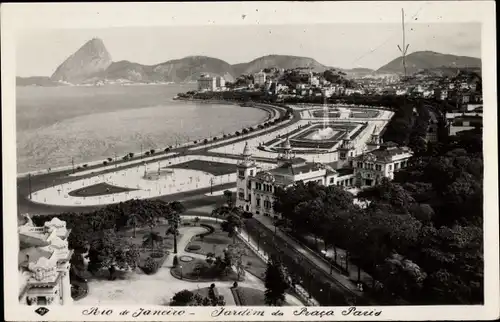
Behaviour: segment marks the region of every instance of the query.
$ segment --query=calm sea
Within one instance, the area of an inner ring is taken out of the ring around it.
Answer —
[[[18,87],[16,115],[17,121],[17,169],[19,173],[68,165],[73,157],[75,163],[103,160],[114,155],[122,156],[129,152],[141,151],[141,143],[144,150],[154,149],[161,150],[170,145],[224,133],[229,133],[257,123],[266,118],[267,113],[259,109],[238,106],[176,101],[171,99],[178,93],[194,89],[193,85],[177,85],[111,86],[97,87]]]

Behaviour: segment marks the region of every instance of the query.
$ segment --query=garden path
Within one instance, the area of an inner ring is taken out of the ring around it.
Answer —
[[[220,294],[224,296],[227,304],[225,305],[235,305],[231,290],[233,283],[232,281],[199,282],[192,282],[184,280],[179,280],[171,275],[170,270],[172,263],[173,257],[171,254],[156,274],[151,275],[147,275],[137,270],[137,272],[126,272],[115,280],[99,279],[89,280],[89,294],[84,298],[78,301],[78,305],[99,305],[134,304],[163,305],[168,303],[176,292],[185,289],[191,290],[199,288],[209,287],[213,283],[217,288]],[[183,252],[192,237],[207,230],[202,227],[194,227],[192,226],[179,228],[182,236],[178,241],[178,256],[187,255],[198,258],[205,259],[204,255]],[[245,281],[237,283],[241,287],[249,287],[264,290],[265,287],[262,281],[248,272],[247,271]],[[304,305],[298,299],[291,295],[287,294],[285,299],[291,304],[300,306]],[[194,219],[194,216],[182,216],[183,219]],[[200,219],[209,220],[214,220],[214,218],[206,217],[200,217]]]

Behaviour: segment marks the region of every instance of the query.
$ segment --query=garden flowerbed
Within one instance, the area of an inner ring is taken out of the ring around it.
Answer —
[[[79,197],[85,197],[100,196],[119,193],[123,192],[134,191],[138,189],[125,188],[125,187],[114,186],[106,183],[99,183],[71,191],[67,194],[70,196]]]
[[[232,270],[222,274],[216,269],[214,265],[209,264],[204,260],[195,258],[191,261],[187,262],[182,262],[178,265],[172,268],[171,271],[172,276],[178,279],[192,281],[205,282],[209,282],[218,280],[223,281],[236,281],[238,277],[236,273]]]

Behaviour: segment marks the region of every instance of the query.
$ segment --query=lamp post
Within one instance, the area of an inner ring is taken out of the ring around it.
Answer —
[[[31,173],[29,173],[28,176],[29,192],[29,197],[31,201],[32,198],[32,194],[31,179]]]

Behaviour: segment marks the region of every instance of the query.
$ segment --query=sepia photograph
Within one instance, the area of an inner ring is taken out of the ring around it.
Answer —
[[[2,91],[10,95],[2,103],[4,148],[4,249],[9,251],[4,267],[13,320],[89,320],[100,318],[131,320],[269,320],[272,312],[275,320],[387,319],[394,308],[400,319],[417,318],[416,307],[478,308],[498,318],[498,194],[497,179],[495,45],[486,44],[495,34],[491,3],[448,3],[420,2],[373,4],[375,16],[350,22],[338,12],[354,15],[369,3],[239,3],[202,3],[106,4],[50,4],[2,6],[2,57],[12,57],[7,70],[2,59]],[[336,18],[320,13],[339,7]],[[222,13],[223,6],[231,11],[231,19]],[[442,319],[428,312],[427,319]]]

